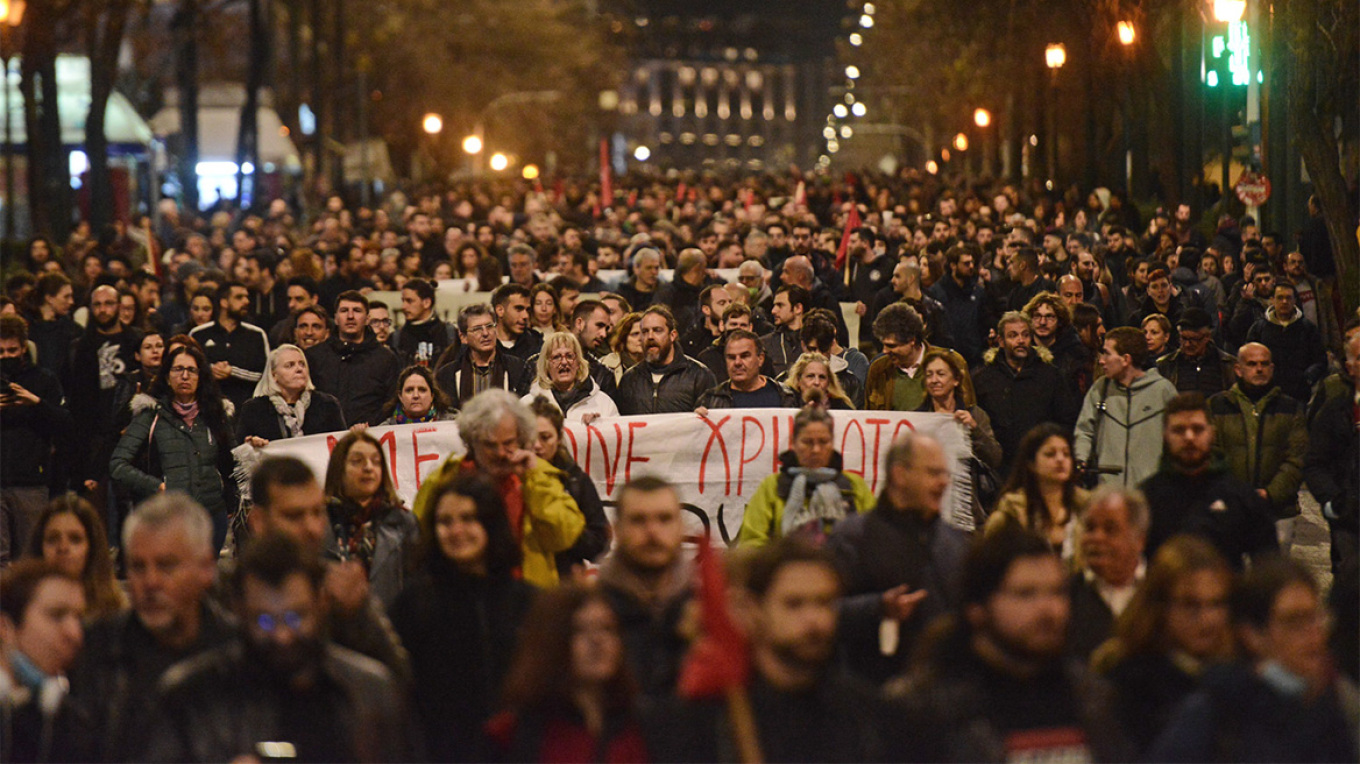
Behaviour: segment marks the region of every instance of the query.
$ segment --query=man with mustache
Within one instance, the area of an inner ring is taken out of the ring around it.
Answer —
[[[69,368],[70,378],[64,386],[73,419],[81,423],[87,436],[77,439],[79,451],[83,457],[76,475],[90,492],[107,479],[109,459],[118,431],[115,425],[121,412],[115,411],[119,378],[129,370],[137,368],[136,356],[142,336],[139,331],[125,325],[118,316],[119,295],[115,287],[104,285],[95,288],[90,295],[89,321],[84,333],[74,345]]]
[[[190,332],[190,337],[198,341],[211,365],[211,372],[225,398],[238,408],[251,397],[264,371],[270,348],[266,333],[258,327],[246,321],[250,305],[250,291],[240,282],[228,282],[217,290],[215,301],[218,312],[216,321],[197,327]]]
[[[626,371],[619,383],[616,401],[621,414],[630,415],[688,412],[695,409],[701,396],[715,385],[714,375],[707,367],[684,354],[677,345],[676,320],[665,305],[653,305],[644,312],[640,322],[643,338],[644,360]]]

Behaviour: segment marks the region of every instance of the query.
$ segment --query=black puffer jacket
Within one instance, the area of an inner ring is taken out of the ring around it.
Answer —
[[[570,580],[574,566],[588,560],[592,562],[609,547],[612,534],[611,528],[596,487],[588,475],[563,451],[550,462],[562,472],[561,479],[569,495],[575,500],[585,519],[585,526],[580,535],[570,548],[556,554],[556,562],[561,580]]]
[[[675,347],[673,360],[670,364],[660,367],[644,361],[626,371],[619,384],[616,402],[621,414],[626,416],[651,414],[693,412],[701,396],[715,386],[714,376],[705,365],[682,354]],[[653,373],[662,374],[660,382],[653,382]]]
[[[1081,399],[1074,399],[1056,367],[1047,361],[1051,357],[1046,348],[1036,347],[1017,373],[1004,359],[1003,354],[994,349],[985,354],[986,362],[971,374],[977,403],[990,417],[993,431],[1003,450],[1004,458],[1002,474],[1006,474],[1021,439],[1033,427],[1046,421],[1057,422],[1068,428],[1074,425]]]
[[[1311,426],[1309,447],[1304,468],[1304,476],[1309,488],[1320,504],[1331,503],[1337,526],[1353,533],[1360,532],[1360,466],[1360,437],[1357,433],[1357,415],[1353,395],[1334,397],[1322,406]]]
[[[730,379],[707,391],[699,399],[699,406],[711,409],[727,409],[735,407],[732,387]],[[779,392],[781,408],[801,408],[802,403],[798,395],[785,385],[767,377],[765,383],[775,385]]]
[[[289,437],[285,432],[283,422],[271,399],[265,395],[248,399],[242,406],[235,427],[238,442],[243,442],[246,437],[253,436],[272,441]],[[302,435],[310,435],[341,431],[347,428],[339,403],[335,397],[314,389],[303,420]]]
[[[400,361],[392,350],[379,343],[371,330],[366,329],[363,341],[359,343],[343,342],[337,333],[326,342],[313,346],[305,351],[313,382],[317,389],[335,396],[339,402],[346,422],[376,424],[382,421],[382,407],[392,395],[401,367]]]

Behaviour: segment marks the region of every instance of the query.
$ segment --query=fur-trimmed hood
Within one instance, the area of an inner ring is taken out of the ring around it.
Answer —
[[[147,393],[138,393],[132,399],[129,404],[131,411],[134,416],[144,411],[152,410],[160,406],[165,402]],[[234,405],[229,399],[223,398],[222,403],[226,418],[230,420],[234,415]]]
[[[1036,343],[1031,346],[1035,356],[1045,363],[1053,363],[1053,357],[1050,350],[1042,345]],[[1001,357],[1001,349],[995,347],[987,350],[984,354],[984,363],[991,364]]]

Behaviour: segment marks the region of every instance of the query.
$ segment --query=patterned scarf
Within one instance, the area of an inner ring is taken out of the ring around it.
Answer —
[[[306,411],[310,403],[310,390],[304,390],[295,404],[288,404],[278,392],[271,393],[269,397],[282,422],[285,432],[284,438],[299,437],[303,435],[303,425]]]
[[[199,405],[196,399],[187,404],[183,404],[177,401],[171,401],[175,414],[181,418],[191,429],[199,413]]]
[[[424,414],[419,417],[410,417],[403,407],[398,406],[394,412],[393,419],[396,424],[402,424],[425,423],[435,421],[438,413],[433,406]]]

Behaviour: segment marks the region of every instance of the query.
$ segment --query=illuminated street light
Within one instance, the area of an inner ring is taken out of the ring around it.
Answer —
[[[470,135],[465,137],[462,143],[462,148],[464,152],[470,155],[475,155],[480,153],[483,149],[483,141],[478,135]]]
[[[853,135],[853,131],[852,127],[848,125],[843,125],[840,130],[840,134],[841,138],[846,139],[850,139]]]
[[[1246,0],[1212,0],[1214,19],[1219,22],[1231,23],[1240,21],[1245,13],[1246,5]]]
[[[490,169],[497,172],[504,171],[509,165],[509,158],[503,153],[497,152],[490,157],[489,164]]]
[[[1045,52],[1045,61],[1048,68],[1055,70],[1060,68],[1066,63],[1066,55],[1065,46],[1061,43],[1052,43],[1047,46]]]
[[[863,7],[863,12],[868,15],[872,15],[876,13],[876,8],[874,4],[866,2]]]
[[[540,170],[538,166],[533,164],[526,164],[522,170],[522,177],[527,180],[536,180],[540,175]]]
[[[836,104],[833,108],[833,114],[838,118],[845,118],[849,112],[844,104]]]
[[[962,152],[967,150],[969,145],[968,137],[964,133],[960,132],[955,137],[953,143],[954,147],[959,151]]]
[[[983,108],[977,108],[974,113],[974,121],[977,127],[981,128],[985,128],[989,126],[991,121],[991,116],[989,111]]]
[[[1119,21],[1117,25],[1117,34],[1120,43],[1126,47],[1132,45],[1136,38],[1136,29],[1131,21]]]
[[[865,105],[861,102],[857,102],[851,106],[850,112],[857,117],[863,117],[867,112]]]
[[[853,80],[858,79],[860,75],[860,71],[856,65],[848,65],[845,70],[845,74],[847,78]]]
[[[859,22],[861,27],[866,29],[874,27],[874,20],[872,15],[867,14],[863,14],[860,18]]]
[[[836,138],[836,130],[833,126],[828,126],[823,129],[822,134],[825,139],[830,140]]]
[[[645,162],[651,157],[651,151],[646,145],[639,145],[634,151],[634,158],[640,162]]]
[[[931,174],[937,174],[939,170],[939,164],[934,160],[929,160],[925,166],[926,171]]]
[[[428,113],[423,117],[422,124],[422,129],[428,134],[433,136],[439,134],[443,128],[443,121],[441,116],[435,113]]]
[[[851,45],[857,47],[861,46],[863,42],[863,38],[861,34],[857,32],[849,34],[849,41]]]

